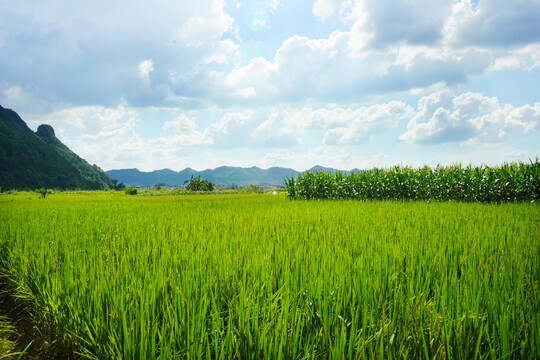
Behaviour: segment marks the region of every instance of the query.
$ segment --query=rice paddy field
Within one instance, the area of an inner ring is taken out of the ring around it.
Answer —
[[[33,194],[0,195],[0,267],[3,301],[30,325],[28,352],[40,358],[143,359],[314,359],[540,359],[540,209],[537,203],[524,202],[495,204],[426,201],[288,200],[286,194],[242,194],[139,197],[116,193],[52,194],[41,200]]]

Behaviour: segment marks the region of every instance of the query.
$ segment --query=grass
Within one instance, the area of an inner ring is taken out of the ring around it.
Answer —
[[[10,322],[8,318],[0,315],[0,359],[9,354],[12,353],[15,346],[13,339],[15,332],[13,327]]]
[[[232,358],[251,359],[266,358],[481,359],[538,359],[540,348],[540,211],[537,204],[520,203],[488,204],[444,202],[354,201],[287,201],[285,194],[135,197],[117,193],[52,194],[40,200],[34,195],[0,195],[0,271],[17,285],[12,295],[24,300],[40,337],[51,346],[48,353],[70,351],[87,358],[108,359]]]

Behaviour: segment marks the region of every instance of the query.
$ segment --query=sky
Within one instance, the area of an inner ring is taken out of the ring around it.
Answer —
[[[58,138],[83,158],[105,170],[131,168],[147,171],[166,168],[179,171],[187,167],[201,170],[223,166],[262,167],[283,166],[301,171],[319,165],[347,170],[400,165],[417,167],[455,164],[496,165],[506,162],[534,160],[540,153],[540,0],[240,0],[156,1],[76,0],[0,0],[0,105],[15,110],[34,131],[42,123],[53,125]]]

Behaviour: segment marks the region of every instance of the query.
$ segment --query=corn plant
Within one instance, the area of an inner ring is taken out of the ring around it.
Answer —
[[[374,169],[349,173],[335,172],[328,173],[324,171],[305,172],[285,180],[285,185],[290,199],[348,199],[371,200],[423,200],[481,202],[502,202],[525,201],[540,202],[540,163],[538,159],[527,164],[521,162],[506,164],[496,167],[481,166],[477,167],[469,166],[463,167],[459,164],[447,167],[439,166],[435,168],[424,167],[417,169],[399,166],[388,169]]]

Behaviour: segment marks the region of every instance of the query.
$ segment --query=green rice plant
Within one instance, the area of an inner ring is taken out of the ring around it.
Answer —
[[[8,318],[0,315],[0,359],[5,356],[11,353],[15,345],[13,339],[15,332],[15,330],[11,324]]]
[[[288,201],[284,194],[214,195],[139,197],[116,194],[72,194],[51,194],[45,202],[23,196],[0,195],[0,272],[16,284],[15,301],[25,301],[40,340],[88,359],[234,358],[239,359],[281,358],[460,359],[538,358],[540,347],[540,255],[537,241],[540,236],[540,211],[537,204],[521,203],[488,204],[449,202],[354,201]],[[360,175],[368,182],[376,182],[385,175],[395,184],[403,183],[411,169]],[[339,194],[341,190],[338,184],[325,185],[326,175],[312,183],[328,193]],[[396,189],[357,189],[378,196],[396,195]],[[421,176],[438,176],[424,169]]]
[[[499,167],[490,167],[486,166],[474,167],[470,165],[464,168],[459,164],[447,167],[438,166],[433,169],[426,166],[418,169],[398,166],[388,169],[376,169],[344,173],[338,171],[330,173],[325,171],[303,172],[296,177],[286,178],[285,185],[290,199],[346,199],[381,200],[421,200],[483,202],[502,202],[525,201],[540,202],[540,163],[538,159],[528,165],[521,162],[505,164]]]

